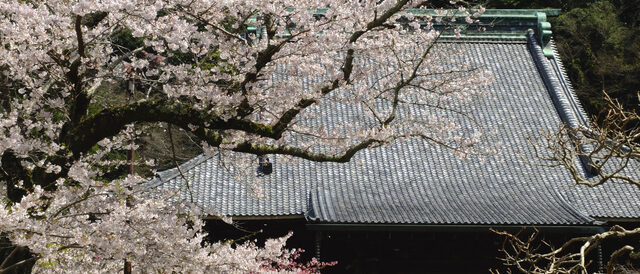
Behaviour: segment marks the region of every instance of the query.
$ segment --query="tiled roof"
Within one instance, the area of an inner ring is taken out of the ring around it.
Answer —
[[[278,161],[278,157],[272,156],[270,160],[274,163],[272,175],[262,177],[257,182],[240,180],[229,170],[234,168],[220,162],[217,157],[212,157],[202,154],[182,164],[181,169],[189,182],[189,187],[195,203],[205,209],[206,213],[216,216],[266,216],[303,215],[307,208],[309,190],[314,181],[306,169],[307,165],[300,165],[296,162],[288,163],[282,163]],[[191,198],[182,175],[174,168],[158,173],[158,177],[151,182],[155,187],[162,189],[174,189],[180,191],[180,199],[188,200]],[[253,170],[248,174],[255,175]]]
[[[561,168],[545,168],[532,165],[533,149],[526,138],[540,135],[541,130],[555,129],[561,121],[580,123],[584,115],[570,87],[564,79],[562,67],[556,60],[545,58],[530,34],[528,40],[464,40],[446,44],[467,52],[472,59],[492,72],[495,80],[489,88],[490,96],[473,102],[470,108],[477,124],[497,133],[492,139],[503,143],[499,154],[481,161],[460,159],[447,149],[416,139],[398,142],[387,146],[361,151],[348,163],[319,163],[302,160],[283,162],[281,156],[271,156],[274,168],[273,174],[258,179],[259,188],[264,189],[264,197],[259,197],[251,191],[252,185],[238,181],[224,168],[217,158],[201,155],[184,164],[181,168],[189,179],[195,202],[208,209],[208,213],[236,216],[260,216],[305,215],[308,219],[319,222],[358,223],[465,224],[536,224],[540,225],[587,224],[594,222],[590,217],[640,218],[640,190],[627,185],[609,184],[595,188],[575,186],[568,172]],[[183,178],[173,169],[161,173],[153,182],[159,188],[181,189],[185,198]],[[334,111],[318,123],[348,122],[353,113],[362,110],[333,102],[323,105],[345,111]]]
[[[547,181],[536,168],[525,164],[514,151],[505,151],[499,155],[499,159],[493,159],[482,162],[461,160],[443,148],[429,145],[421,140],[414,139],[387,147],[365,150],[338,172],[332,172],[311,191],[311,211],[308,215],[309,219],[323,222],[356,223],[409,223],[446,224],[577,224],[589,222],[589,218],[582,216],[564,202],[551,186],[552,181]],[[521,166],[518,168],[504,168],[507,163]]]
[[[612,219],[640,219],[640,191],[636,186],[616,180],[612,180],[604,185],[593,187],[580,186],[570,183],[566,186],[559,189],[566,201],[576,208],[594,218]],[[580,126],[587,126],[590,122],[575,93],[569,81],[559,55],[554,47],[554,58],[550,59],[546,58],[542,59],[545,73],[541,74],[550,78],[551,88],[556,96],[555,103],[564,122],[573,127]],[[640,178],[640,161],[631,160],[621,174],[634,178]],[[586,178],[591,177],[583,170],[582,176]],[[542,54],[537,47],[536,54]],[[617,162],[620,160],[612,159],[611,162]]]

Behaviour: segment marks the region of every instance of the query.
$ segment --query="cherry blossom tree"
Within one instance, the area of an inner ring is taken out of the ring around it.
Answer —
[[[483,133],[459,119],[464,104],[484,94],[483,89],[491,80],[491,75],[465,58],[464,52],[434,42],[442,35],[432,24],[453,11],[438,11],[435,17],[409,9],[419,8],[423,1],[346,1],[324,0],[307,1],[173,0],[7,0],[0,2],[0,72],[1,76],[0,115],[0,180],[7,190],[0,209],[0,231],[16,246],[27,248],[32,256],[9,266],[3,261],[0,270],[34,263],[37,270],[47,272],[109,272],[122,270],[124,260],[147,272],[195,272],[230,271],[251,272],[304,270],[289,262],[295,252],[283,248],[286,237],[268,241],[262,249],[251,243],[232,247],[221,243],[204,243],[199,209],[166,193],[147,188],[141,175],[109,176],[109,169],[128,162],[113,156],[114,151],[135,149],[136,144],[130,141],[148,126],[168,124],[189,131],[201,141],[206,152],[233,155],[223,161],[249,162],[249,155],[280,154],[315,161],[347,162],[357,151],[409,137],[422,138],[447,147],[462,156],[482,152],[478,144]],[[329,129],[306,122],[330,114],[329,103],[351,104],[364,110],[351,123],[334,123]],[[97,103],[96,97],[113,94],[123,85],[129,99],[115,104]],[[481,10],[460,9],[454,12],[471,23]]]

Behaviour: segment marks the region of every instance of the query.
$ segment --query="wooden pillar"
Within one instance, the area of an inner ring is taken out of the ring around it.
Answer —
[[[599,244],[597,248],[597,261],[598,271],[601,273],[605,273],[605,270],[603,260],[603,253],[602,244]]]
[[[321,259],[321,245],[322,239],[324,235],[323,234],[321,231],[316,231],[315,236],[315,256],[318,261],[322,260]]]

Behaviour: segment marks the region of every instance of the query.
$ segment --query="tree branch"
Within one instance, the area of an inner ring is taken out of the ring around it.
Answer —
[[[40,257],[32,254],[33,257],[26,259],[0,270],[0,274],[9,273],[10,273],[10,271],[22,266],[32,263],[40,259]]]
[[[625,111],[618,102],[612,99],[605,92],[605,96],[610,108],[601,115],[601,120],[595,122],[593,126],[589,127],[570,128],[564,124],[555,132],[548,134],[544,134],[540,144],[533,144],[538,159],[543,161],[538,165],[555,166],[563,166],[569,171],[576,183],[592,187],[600,185],[613,180],[630,184],[640,187],[640,179],[634,177],[633,172],[625,172],[640,166],[640,147],[638,143],[640,139],[640,116],[634,111]],[[586,170],[587,176],[583,175],[582,169]],[[539,152],[547,151],[546,156]],[[582,163],[582,167],[577,163]]]
[[[315,153],[308,150],[296,147],[286,146],[274,146],[262,144],[254,144],[247,142],[238,145],[231,150],[238,152],[250,153],[259,155],[266,154],[281,154],[293,156],[317,162],[336,162],[343,163],[347,162],[359,151],[377,143],[382,142],[374,139],[366,139],[352,146],[342,153],[335,154]]]
[[[360,30],[353,33],[350,37],[348,43],[353,44],[364,34],[378,27],[383,26],[385,22],[404,7],[408,2],[408,0],[402,0],[397,2],[394,6],[372,21],[367,24],[364,30]],[[283,133],[293,119],[304,109],[317,102],[315,99],[301,99],[295,106],[282,114],[274,125],[273,128],[275,132]],[[353,67],[353,62],[355,55],[355,51],[352,49],[348,49],[342,68],[342,79],[334,79],[330,84],[323,87],[319,90],[322,96],[326,95],[338,88],[342,81],[349,82]]]
[[[265,137],[274,138],[278,136],[271,127],[245,120],[230,119],[224,120],[203,110],[198,110],[185,103],[167,100],[148,101],[144,100],[118,107],[104,109],[83,121],[70,131],[65,141],[76,159],[80,154],[85,153],[101,140],[115,135],[123,129],[128,124],[135,122],[167,122],[178,126],[189,131],[189,125],[195,125],[212,129],[235,129]]]
[[[555,249],[549,244],[543,241],[540,245],[536,242],[540,232],[534,228],[534,232],[526,240],[522,240],[520,234],[524,231],[524,227],[520,232],[514,234],[504,231],[499,231],[491,229],[493,232],[505,237],[501,251],[504,256],[501,260],[508,266],[515,266],[520,271],[527,273],[586,273],[588,264],[586,260],[592,250],[600,246],[607,240],[623,238],[640,235],[640,227],[632,230],[627,230],[619,226],[614,226],[608,231],[585,237],[576,237],[566,242],[559,248]],[[611,260],[607,265],[608,274],[612,269],[616,265],[614,261],[624,254],[627,254],[634,249],[629,246],[624,246],[612,253]],[[545,253],[539,252],[539,247],[546,247],[552,251]],[[576,245],[581,244],[576,252],[569,248]]]

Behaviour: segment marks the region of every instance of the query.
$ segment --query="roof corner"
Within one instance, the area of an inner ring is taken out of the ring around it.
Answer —
[[[597,225],[601,225],[602,223],[589,216],[585,214],[584,214],[569,203],[561,194],[557,189],[553,189],[556,195],[559,199],[561,203],[561,204],[565,209],[566,210],[572,214],[584,224]]]

